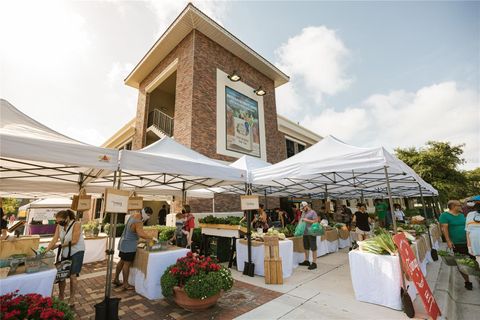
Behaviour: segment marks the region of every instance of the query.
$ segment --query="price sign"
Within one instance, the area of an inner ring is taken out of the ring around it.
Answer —
[[[259,198],[258,196],[248,195],[245,195],[241,196],[241,209],[242,211],[249,210],[255,210],[259,209]]]
[[[427,282],[422,272],[419,267],[414,253],[408,241],[403,233],[400,233],[392,237],[400,253],[402,262],[402,267],[412,280],[414,283],[421,298],[426,311],[434,320],[438,317],[441,313]]]
[[[105,192],[105,212],[120,213],[128,213],[128,209],[129,193],[128,191],[119,190],[111,188],[107,188]]]

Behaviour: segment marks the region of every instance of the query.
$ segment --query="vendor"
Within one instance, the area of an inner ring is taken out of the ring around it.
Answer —
[[[74,299],[77,286],[77,278],[81,270],[83,263],[85,248],[85,244],[80,222],[75,221],[75,214],[71,209],[58,211],[55,217],[57,226],[53,237],[46,249],[46,252],[57,247],[57,243],[60,239],[60,245],[58,250],[61,250],[62,260],[71,260],[70,275],[70,291],[69,304],[72,308],[74,305]],[[59,299],[64,300],[66,281],[59,281]]]
[[[0,227],[1,231],[0,240],[5,240],[8,236],[7,232],[8,230],[8,221],[6,216],[4,213],[3,208],[0,207],[0,218],[1,216]]]
[[[268,218],[266,213],[264,210],[264,205],[262,204],[259,205],[258,215],[255,216],[252,222],[254,228],[260,228],[265,232],[267,231],[269,227],[268,222]]]
[[[116,286],[122,286],[122,284],[119,280],[120,272],[122,272],[123,280],[123,290],[132,290],[135,288],[128,284],[128,281],[130,268],[135,258],[139,237],[150,240],[151,236],[146,233],[143,229],[143,223],[147,221],[153,215],[153,210],[149,207],[145,207],[141,212],[137,212],[130,216],[125,226],[118,247],[119,251],[120,262],[117,264],[115,276],[113,283]],[[158,240],[157,238],[153,238],[154,242]]]

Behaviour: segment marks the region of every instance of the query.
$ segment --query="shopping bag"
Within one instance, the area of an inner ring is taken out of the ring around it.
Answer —
[[[63,282],[64,281],[71,276],[71,264],[72,264],[71,260],[67,259],[56,263],[55,265],[57,269],[57,275],[56,273],[55,283]]]
[[[315,236],[320,236],[324,235],[325,231],[324,227],[320,223],[316,222],[312,224],[309,230],[309,234]]]
[[[302,221],[298,223],[295,229],[294,236],[298,237],[299,236],[303,236],[305,231],[306,226],[306,222]]]

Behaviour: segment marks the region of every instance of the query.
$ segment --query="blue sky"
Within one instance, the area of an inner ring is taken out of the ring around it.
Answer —
[[[202,10],[251,47],[291,76],[290,83],[277,89],[276,95],[278,112],[322,135],[333,134],[346,142],[360,146],[383,146],[392,151],[395,147],[422,146],[429,139],[465,143],[466,168],[480,167],[480,102],[480,2],[378,2],[220,1],[192,1]],[[36,1],[28,3],[30,10],[26,11],[22,1],[1,1],[0,9],[0,95],[34,118],[61,132],[88,143],[99,145],[135,115],[137,92],[123,84],[123,80],[158,37],[187,4],[184,0],[166,1],[110,1],[102,2]]]

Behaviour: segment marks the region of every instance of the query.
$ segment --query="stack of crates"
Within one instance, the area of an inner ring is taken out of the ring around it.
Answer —
[[[264,236],[264,262],[265,284],[283,284],[283,279],[282,260],[279,254],[279,238],[275,236]]]

